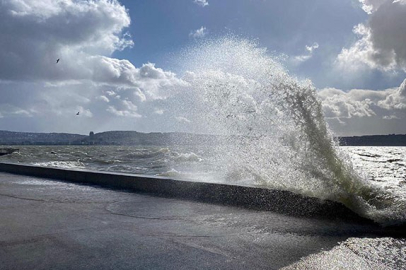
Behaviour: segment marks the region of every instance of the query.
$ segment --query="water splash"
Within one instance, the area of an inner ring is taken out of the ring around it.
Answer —
[[[338,201],[360,214],[383,224],[402,222],[406,219],[404,201],[393,194],[374,186],[355,173],[349,160],[338,148],[325,122],[321,104],[317,97],[315,89],[309,81],[301,82],[294,78],[279,64],[277,59],[258,46],[253,42],[232,37],[207,41],[184,52],[182,64],[188,69],[183,79],[188,82],[192,106],[188,108],[189,114],[195,116],[195,129],[209,133],[221,135],[222,141],[211,146],[220,154],[218,161],[227,173],[226,181],[289,190],[309,196]]]

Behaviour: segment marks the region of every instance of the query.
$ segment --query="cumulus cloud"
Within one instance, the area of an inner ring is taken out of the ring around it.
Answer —
[[[176,116],[175,118],[178,122],[185,123],[190,123],[191,121],[185,117],[181,116]]]
[[[191,37],[196,39],[197,38],[202,38],[206,36],[208,32],[206,28],[202,26],[202,27],[196,30],[190,32],[189,35]]]
[[[110,101],[105,95],[103,95],[96,98],[97,99],[103,101],[107,103],[111,102]]]
[[[13,105],[7,104],[0,104],[0,118],[9,117],[16,117],[20,116],[25,117],[31,117],[33,116],[32,112],[28,111]]]
[[[406,110],[406,78],[398,89],[394,90],[388,95],[384,98],[386,99],[378,102],[378,106],[379,106],[385,109],[390,110],[396,109],[397,110]]]
[[[93,75],[89,70],[88,60],[92,60],[91,55],[108,55],[117,50],[132,46],[133,42],[122,32],[130,23],[130,18],[124,6],[115,0],[83,1],[66,0],[60,1],[8,0],[0,1],[0,79],[5,80],[73,80],[87,78]],[[56,64],[58,57],[61,61]]]
[[[292,61],[294,65],[295,64],[299,64],[308,60],[313,56],[313,52],[317,49],[319,48],[319,44],[316,42],[311,45],[308,46],[308,45],[305,46],[306,52],[306,54],[301,55],[293,57]]]
[[[162,109],[155,108],[154,113],[159,115],[163,115],[164,114],[164,110]]]
[[[81,106],[76,106],[76,110],[80,113],[76,115],[80,117],[87,117],[91,118],[93,117],[93,113],[88,109],[85,108]]]
[[[164,99],[172,95],[183,88],[189,85],[187,82],[177,77],[175,73],[169,71],[165,71],[160,68],[156,68],[154,63],[147,63],[142,66],[138,71],[137,77],[138,79],[136,84],[137,88],[137,93],[140,89],[144,95],[150,99]],[[143,99],[142,94],[137,95]]]
[[[109,106],[107,109],[107,111],[114,115],[119,116],[129,117],[134,118],[140,118],[141,116],[137,111],[137,106],[130,101],[128,100],[122,100],[120,106],[122,108],[117,108],[113,106]]]
[[[364,133],[379,134],[385,134],[385,128],[388,128],[388,123],[392,123],[394,129],[402,133],[406,132],[406,125],[404,124],[406,120],[406,79],[399,87],[379,91],[373,90],[364,90],[354,89],[348,92],[332,88],[324,89],[318,92],[318,94],[322,101],[324,113],[328,121],[333,124],[336,131],[343,132],[351,130],[357,130],[360,134]],[[366,123],[371,123],[367,127]]]
[[[145,94],[140,90],[142,89],[136,88],[135,92],[134,93],[135,96],[139,98],[141,102],[143,102],[147,100],[147,98]]]
[[[352,71],[367,68],[377,69],[385,71],[396,70],[401,70],[406,71],[406,33],[404,30],[406,27],[406,0],[360,0],[365,11],[371,15],[367,23],[355,26],[353,32],[358,36],[358,40],[349,48],[343,48],[337,59],[337,63],[340,68]]]
[[[384,0],[358,0],[361,2],[363,10],[369,14],[372,14],[372,12],[376,11],[379,7],[381,5],[386,1]]]
[[[137,89],[138,96],[142,99],[148,97],[152,99],[158,99],[167,97],[173,88],[185,86],[186,82],[178,78],[175,73],[169,71],[165,71],[160,68],[155,67],[155,63],[149,63],[143,64],[141,68],[137,68],[131,64],[128,60],[122,60],[101,56],[92,56],[90,62],[91,67],[89,70],[93,82],[97,82],[111,85]]]
[[[109,57],[114,51],[122,50],[133,45],[131,38],[125,31],[131,21],[126,9],[116,0],[81,1],[67,0],[53,1],[49,0],[5,0],[0,2],[0,80],[13,81],[39,81],[57,84],[88,81],[99,84],[106,84],[114,86],[137,87],[148,93],[151,86],[150,97],[159,98],[158,88],[176,85],[183,83],[173,73],[164,71],[153,64],[148,63],[137,69],[130,61]]]
[[[208,1],[206,0],[194,0],[194,3],[200,6],[204,7],[209,5]]]
[[[376,91],[358,90],[352,90],[348,93],[337,89],[331,88],[329,89],[324,89],[319,92],[319,96],[323,98],[323,108],[326,118],[341,118],[364,117],[368,117],[376,114],[371,108],[373,102],[370,98]],[[363,98],[359,98],[360,95]]]
[[[95,0],[89,1],[67,0],[1,0],[0,5],[0,96],[0,125],[17,130],[79,132],[90,129],[103,131],[103,127],[121,129],[127,126],[125,119],[141,119],[143,113],[148,114],[148,110],[139,111],[139,102],[144,103],[166,99],[188,84],[181,79],[177,78],[176,74],[157,67],[152,62],[136,67],[129,60],[112,58],[113,53],[133,46],[133,41],[126,30],[131,22],[128,12],[124,6],[115,0]]]

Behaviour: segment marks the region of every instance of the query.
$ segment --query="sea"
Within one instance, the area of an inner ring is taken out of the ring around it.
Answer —
[[[11,147],[19,150],[9,155],[0,156],[0,162],[14,163],[66,169],[99,171],[146,175],[153,176],[163,176],[183,180],[219,183],[233,183],[229,176],[233,173],[223,171],[224,167],[219,165],[218,160],[220,153],[216,153],[204,146],[171,146],[167,147],[155,146],[80,146],[58,145],[43,146],[39,145],[32,146],[23,145]],[[354,169],[358,174],[372,183],[386,189],[393,190],[397,193],[406,195],[406,147],[362,146],[340,146],[339,148],[347,154],[351,161]],[[249,186],[262,185],[247,179],[239,179],[237,183]],[[0,146],[0,148],[10,148],[10,146]]]

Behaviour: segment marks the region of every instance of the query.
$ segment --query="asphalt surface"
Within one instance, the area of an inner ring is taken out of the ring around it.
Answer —
[[[236,207],[159,197],[149,195],[70,183],[40,178],[0,173],[0,269],[277,269],[289,265],[310,254],[330,249],[350,237],[365,235],[367,225],[349,221],[314,218],[301,218],[268,211],[257,211]]]

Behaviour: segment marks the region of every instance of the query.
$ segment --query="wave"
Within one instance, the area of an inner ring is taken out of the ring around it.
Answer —
[[[178,171],[174,169],[171,169],[168,171],[157,174],[157,176],[170,177],[177,178],[181,178],[181,176],[182,174]]]
[[[172,155],[174,160],[178,162],[199,162],[203,160],[203,159],[196,154],[192,152],[188,153],[181,153],[173,152],[173,154]]]
[[[183,65],[188,69],[183,78],[189,83],[190,101],[193,105],[190,114],[197,116],[195,129],[221,135],[223,140],[210,146],[220,153],[216,159],[227,172],[227,182],[241,181],[271,188],[288,190],[308,196],[340,202],[359,214],[382,224],[396,224],[406,222],[405,199],[389,190],[376,186],[354,170],[349,157],[338,146],[326,124],[321,104],[310,81],[300,81],[290,76],[286,70],[278,63],[278,59],[272,56],[253,42],[233,37],[227,37],[215,40],[208,40],[185,52],[181,59],[185,59]]]
[[[44,162],[41,162],[31,163],[36,166],[47,167],[61,168],[68,169],[85,169],[86,167],[82,162],[78,161],[48,161]]]
[[[396,239],[388,237],[383,237],[381,238],[350,238],[332,249],[328,251],[323,251],[319,253],[310,255],[302,259],[298,262],[283,268],[281,270],[300,269],[337,269],[337,264],[343,269],[405,269],[406,265],[406,260],[404,254],[404,247],[406,243],[405,239]]]

